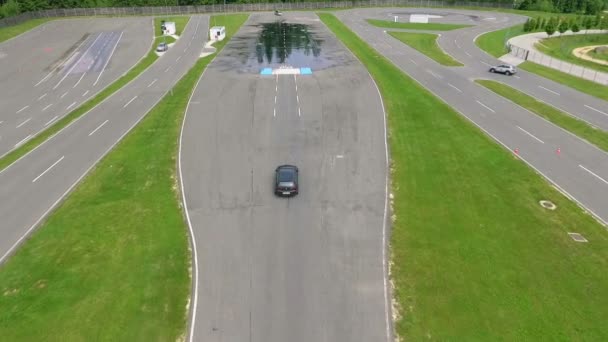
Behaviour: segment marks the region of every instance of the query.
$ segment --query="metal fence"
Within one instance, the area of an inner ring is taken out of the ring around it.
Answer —
[[[407,6],[412,7],[474,7],[497,8],[512,8],[511,4],[503,3],[460,1],[414,0],[366,0],[364,1],[337,1],[317,2],[255,3],[229,4],[225,5],[221,4],[194,6],[172,6],[150,7],[79,8],[61,9],[54,9],[23,13],[16,16],[0,19],[0,27],[12,26],[33,19],[55,17],[98,16],[135,16],[158,15],[173,15],[207,13],[225,13],[283,10],[314,10],[330,8],[375,7]]]
[[[603,72],[564,61],[560,59],[552,57],[534,50],[530,50],[516,46],[517,45],[510,44],[509,46],[510,54],[525,61],[529,61],[575,76],[589,80],[602,85],[608,85],[608,73]]]

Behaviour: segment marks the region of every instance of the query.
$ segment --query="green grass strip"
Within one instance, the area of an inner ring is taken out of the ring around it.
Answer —
[[[601,85],[595,82],[565,73],[530,61],[527,61],[517,66],[521,69],[538,75],[554,81],[600,99],[608,101],[608,86]]]
[[[15,37],[28,31],[38,26],[48,22],[56,18],[41,18],[39,19],[35,19],[29,20],[18,25],[5,27],[0,29],[0,43]]]
[[[509,53],[506,47],[506,42],[511,38],[519,35],[526,34],[523,30],[523,24],[499,30],[486,33],[479,36],[475,41],[476,44],[480,49],[497,58]]]
[[[438,35],[429,33],[420,33],[398,32],[387,32],[392,36],[443,65],[448,66],[463,66],[463,64],[457,61],[443,51],[437,43]]]
[[[65,201],[14,255],[0,269],[0,336],[7,341],[176,341],[183,335],[186,324],[186,305],[190,290],[188,237],[176,188],[176,159],[178,138],[185,109],[190,95],[202,72],[215,55],[200,60],[173,88],[173,95],[167,94],[133,131],[108,154]],[[247,15],[216,16],[217,21],[226,26],[227,38],[216,46],[219,51],[246,20]]]
[[[608,34],[579,34],[577,35],[569,35],[544,39],[540,40],[535,46],[539,51],[551,57],[587,68],[603,72],[608,72],[608,65],[604,65],[582,59],[574,56],[572,52],[576,48],[594,45],[608,45]]]
[[[31,151],[71,123],[85,114],[138,76],[158,59],[158,57],[155,52],[157,45],[165,39],[164,37],[157,37],[151,49],[146,56],[125,74],[101,91],[95,96],[65,116],[24,144],[8,153],[0,159],[0,170],[4,169],[26,154]],[[176,27],[185,27],[189,17],[179,17],[184,19],[182,26],[178,26],[176,22]],[[160,22],[161,18],[155,18],[155,26],[160,26]],[[166,37],[169,39],[174,39],[171,37]]]
[[[413,23],[395,22],[384,20],[370,19],[365,20],[372,25],[377,27],[399,29],[431,30],[442,31],[448,31],[468,27],[472,25],[453,24],[435,23]]]
[[[404,340],[471,341],[578,340],[600,341],[608,339],[608,328],[603,319],[608,316],[608,235],[603,227],[555,189],[519,159],[496,143],[454,110],[411,79],[352,32],[331,14],[319,14],[322,20],[366,66],[380,89],[387,113],[391,156],[391,187],[394,198],[392,209],[393,220],[390,243],[394,294],[401,311],[395,329]],[[590,241],[586,244],[576,243],[566,233],[572,231],[580,232]],[[559,207],[554,211],[543,210],[537,202],[543,199],[552,201]]]
[[[525,108],[530,111],[546,119],[559,126],[584,139],[602,149],[608,152],[608,132],[592,127],[591,125],[568,114],[563,112],[558,109],[543,102],[539,101],[532,97],[503,83],[490,80],[476,80],[477,83]]]

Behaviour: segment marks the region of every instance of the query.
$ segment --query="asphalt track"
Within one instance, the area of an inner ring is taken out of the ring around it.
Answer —
[[[112,147],[137,124],[194,64],[199,58],[208,34],[208,16],[192,16],[181,37],[173,47],[138,77],[76,121],[0,173],[0,237],[0,263],[4,261],[10,254],[61,200]]]
[[[360,9],[335,12],[337,16],[357,34],[406,73],[458,111],[493,138],[510,150],[518,150],[520,158],[553,183],[563,192],[583,206],[602,222],[608,222],[608,204],[605,194],[608,189],[608,154],[576,136],[474,83],[474,78],[490,78],[500,80],[561,109],[601,127],[608,127],[608,105],[604,102],[524,71],[514,78],[489,74],[487,66],[500,63],[479,50],[473,43],[473,37],[482,32],[495,30],[522,21],[521,17],[505,14],[472,11],[442,10],[441,13],[457,13],[478,16],[480,26],[442,34],[442,47],[464,63],[465,67],[444,67],[377,28],[368,24],[363,19],[380,16],[387,18],[392,11],[440,12],[432,9]],[[451,34],[456,36],[456,41],[451,48],[449,42],[455,40],[447,37]],[[558,96],[540,87],[555,91]],[[484,22],[494,23],[485,26]]]
[[[366,70],[338,41],[313,13],[288,12],[279,20],[310,25],[308,29],[322,39],[321,52],[325,68],[313,69],[313,75],[261,76],[255,61],[255,40],[260,23],[276,21],[276,16],[266,13],[253,13],[247,23],[207,68],[190,101],[182,135],[180,166],[187,211],[195,242],[195,284],[190,341],[308,342],[313,341],[388,341],[390,333],[383,264],[387,173],[383,108],[378,91]],[[300,169],[300,194],[293,198],[276,198],[273,193],[274,167],[285,163],[296,164]]]
[[[0,60],[3,66],[0,70],[0,97],[2,101],[2,114],[0,114],[0,156],[19,146],[94,96],[130,69],[150,50],[154,35],[153,19],[149,17],[140,18],[71,19],[51,21],[8,41],[0,44]]]

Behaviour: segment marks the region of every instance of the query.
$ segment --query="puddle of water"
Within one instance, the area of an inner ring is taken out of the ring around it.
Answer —
[[[296,68],[310,68],[314,70],[320,70],[336,64],[336,61],[325,53],[322,48],[324,41],[318,29],[313,25],[286,22],[285,20],[276,20],[278,21],[257,23],[253,25],[256,29],[252,34],[242,36],[237,39],[233,38],[236,47],[233,51],[238,57],[240,63],[239,70],[249,72],[258,72],[265,68],[277,68],[286,66]]]

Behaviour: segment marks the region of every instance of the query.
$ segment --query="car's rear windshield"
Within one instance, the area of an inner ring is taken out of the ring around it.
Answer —
[[[292,182],[294,177],[293,176],[293,171],[289,170],[279,170],[278,179],[279,177],[279,182]]]

